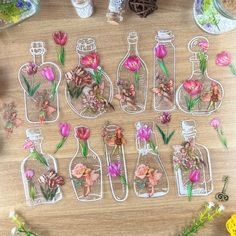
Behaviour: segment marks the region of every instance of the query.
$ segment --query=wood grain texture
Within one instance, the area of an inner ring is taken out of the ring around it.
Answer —
[[[26,206],[20,174],[20,163],[28,153],[22,149],[22,144],[25,138],[25,129],[32,126],[25,121],[23,127],[16,129],[10,138],[6,138],[2,123],[0,134],[0,236],[9,236],[13,225],[8,218],[8,212],[13,208],[21,214],[34,230],[45,236],[77,236],[92,235],[96,236],[119,235],[130,236],[134,235],[147,236],[151,235],[166,236],[176,235],[186,223],[190,222],[194,213],[205,201],[214,201],[214,194],[222,189],[222,175],[227,174],[232,178],[228,190],[230,201],[225,204],[226,210],[224,214],[200,232],[199,235],[216,236],[226,236],[225,223],[232,213],[236,212],[236,155],[236,109],[235,94],[236,78],[232,76],[228,68],[217,67],[214,62],[216,53],[222,50],[229,50],[236,60],[236,43],[235,39],[236,31],[219,36],[207,35],[210,42],[209,57],[209,75],[223,83],[225,91],[225,97],[222,108],[210,117],[196,117],[199,143],[204,144],[210,149],[214,182],[214,192],[206,197],[195,197],[190,204],[187,199],[178,197],[174,176],[171,157],[172,150],[171,145],[181,143],[181,136],[180,121],[191,117],[179,111],[173,113],[172,129],[176,128],[176,134],[168,146],[164,146],[158,136],[161,158],[169,174],[170,191],[167,196],[156,199],[137,199],[131,187],[127,202],[119,204],[112,199],[107,178],[104,170],[104,200],[95,203],[85,204],[77,201],[68,178],[68,169],[69,163],[76,150],[76,143],[72,134],[67,143],[56,156],[61,174],[67,177],[67,182],[63,189],[64,199],[55,205],[31,208]],[[66,47],[66,64],[62,71],[66,72],[77,64],[77,56],[75,52],[76,39],[81,36],[92,36],[96,38],[99,55],[106,71],[115,82],[117,65],[126,52],[127,48],[126,36],[129,31],[136,30],[139,34],[139,48],[140,54],[149,67],[149,87],[151,88],[153,73],[152,49],[154,45],[154,37],[156,31],[167,28],[173,31],[176,37],[177,57],[177,86],[191,74],[191,66],[188,60],[187,42],[195,35],[206,35],[195,25],[192,15],[193,0],[159,0],[159,10],[145,19],[141,19],[134,14],[129,12],[123,23],[116,27],[106,23],[105,15],[107,7],[107,1],[95,0],[96,11],[92,18],[84,20],[78,18],[69,0],[41,0],[41,12],[29,20],[5,32],[0,33],[0,99],[4,101],[16,101],[19,112],[19,117],[24,118],[24,111],[23,94],[17,79],[17,73],[20,66],[31,59],[29,52],[30,42],[36,40],[45,40],[48,51],[45,60],[56,62],[56,48],[51,36],[55,30],[65,30],[69,35],[69,41]],[[116,112],[107,114],[93,121],[81,119],[72,112],[66,102],[64,94],[64,80],[60,87],[60,121],[69,121],[73,126],[83,124],[87,125],[92,129],[91,146],[102,158],[105,171],[105,160],[103,156],[103,146],[99,131],[106,120],[120,124],[124,128],[128,143],[125,148],[129,178],[132,181],[137,154],[135,149],[134,132],[134,122],[141,120],[153,121],[159,115],[152,111],[152,93],[149,93],[146,113],[130,116],[122,112],[117,101],[114,101]],[[43,148],[46,153],[52,153],[59,139],[57,123],[43,126],[42,131],[44,138]],[[215,115],[222,119],[224,132],[229,142],[229,150],[225,151],[221,145],[214,130],[209,125],[209,121]]]

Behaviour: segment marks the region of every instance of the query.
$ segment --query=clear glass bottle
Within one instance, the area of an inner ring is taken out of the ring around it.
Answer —
[[[77,150],[75,154],[70,163],[69,170],[69,174],[71,181],[76,197],[79,201],[86,202],[101,200],[103,197],[103,192],[102,169],[102,164],[100,159],[98,155],[91,148],[88,140],[89,136],[85,137],[87,131],[87,135],[90,135],[90,131],[88,127],[82,126],[78,126],[74,128],[75,133],[75,137],[77,141]],[[78,130],[85,130],[84,137],[78,135]]]
[[[112,104],[113,94],[113,88],[111,80],[100,64],[99,56],[97,52],[95,39],[91,38],[82,38],[77,41],[77,45],[76,49],[78,56],[79,65],[75,69],[71,71],[66,74],[67,83],[66,90],[66,96],[68,104],[75,113],[84,118],[93,119],[98,117],[105,113],[105,112],[115,110]],[[81,91],[79,96],[72,97],[69,88],[76,89]],[[74,84],[78,84],[77,80],[78,81],[82,81],[78,85],[74,86]],[[99,81],[96,81],[96,76],[99,76]],[[90,64],[91,60],[93,62]]]
[[[0,7],[0,31],[4,30],[10,27],[23,21],[37,13],[39,10],[39,5],[40,1],[38,0],[16,1],[18,0],[1,0]]]
[[[156,136],[154,132],[154,122],[138,122],[135,124],[136,130],[136,146],[138,154],[137,162],[134,177],[134,190],[136,195],[141,198],[158,197],[165,195],[169,192],[169,183],[166,171],[160,159],[157,142],[156,140]]]
[[[126,6],[126,0],[109,0],[109,4],[107,14],[106,13],[107,21],[110,23],[114,25],[118,25],[119,23],[123,21],[123,16],[122,16],[125,10]]]
[[[196,140],[197,131],[196,130],[196,125],[194,120],[186,120],[182,122],[182,133],[184,140],[182,144],[173,146],[174,151],[173,156],[173,160],[174,170],[176,178],[176,182],[178,190],[178,196],[187,196],[188,194],[187,186],[189,182],[189,176],[191,171],[198,170],[200,171],[200,179],[193,184],[192,189],[192,196],[200,196],[209,195],[213,190],[213,181],[212,176],[210,155],[208,149],[203,145],[197,143]]]
[[[102,131],[102,135],[104,144],[104,148],[107,165],[107,169],[110,186],[113,198],[118,202],[122,202],[126,200],[128,196],[128,178],[127,173],[125,153],[124,148],[124,144],[126,144],[126,140],[123,135],[123,129],[117,125],[106,123]]]
[[[208,59],[207,52],[209,45],[209,41],[204,37],[200,36],[194,38],[189,42],[188,46],[188,50],[193,54],[190,58],[190,62],[192,63],[192,72],[191,76],[180,85],[176,92],[176,102],[180,110],[187,113],[197,116],[209,115],[211,114],[220,108],[224,95],[224,90],[222,85],[217,81],[209,77],[207,70],[207,63]]]
[[[91,0],[71,0],[72,4],[74,7],[79,17],[83,18],[87,18],[91,16],[92,16],[94,9],[93,5],[93,1]]]
[[[162,30],[157,33],[156,38],[157,43],[154,48],[154,87],[152,90],[154,94],[153,106],[155,111],[173,111],[175,108],[175,47],[173,43],[175,37],[174,36],[171,31],[167,30]]]
[[[21,66],[18,72],[18,79],[22,88],[24,92],[25,110],[25,115],[28,122],[33,123],[51,123],[56,121],[59,117],[59,101],[58,90],[61,79],[61,72],[58,66],[51,62],[44,62],[44,55],[46,51],[44,46],[44,42],[39,41],[37,42],[32,42],[31,45],[30,52],[33,56],[33,60]]]
[[[197,25],[204,31],[211,34],[221,34],[232,30],[236,28],[236,1],[234,0],[195,0],[193,10],[194,18]]]
[[[57,166],[56,159],[52,156],[43,152],[42,147],[42,142],[43,138],[41,134],[41,130],[38,128],[33,128],[31,129],[27,129],[26,132],[27,139],[25,145],[25,149],[28,149],[30,153],[21,163],[21,172],[25,195],[27,205],[34,206],[42,204],[46,204],[55,203],[62,199],[62,194],[61,190],[60,185],[64,184],[62,177],[57,175]],[[48,182],[49,178],[45,178],[51,174],[49,173],[53,173],[53,177],[50,177],[51,182],[52,182],[56,179],[63,182],[58,182],[50,183],[50,187],[48,186]],[[48,193],[52,190],[51,197],[46,198],[43,190]]]
[[[148,80],[148,70],[146,65],[139,55],[137,44],[138,44],[138,36],[136,32],[130,32],[127,39],[128,43],[128,51],[124,58],[120,61],[117,71],[117,88],[118,92],[115,97],[120,101],[120,103],[122,110],[130,114],[136,114],[145,111],[146,107],[147,96]]]

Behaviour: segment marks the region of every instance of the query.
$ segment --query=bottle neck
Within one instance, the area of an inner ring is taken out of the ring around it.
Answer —
[[[184,141],[188,142],[191,141],[195,141],[196,139],[196,133],[194,134],[183,134],[184,140]]]
[[[206,67],[204,73],[202,73],[200,63],[200,61],[196,60],[197,61],[192,61],[192,75],[197,75],[195,76],[201,77],[206,74],[207,74],[207,61],[206,63]]]
[[[30,152],[33,152],[35,150],[40,153],[44,152],[42,150],[42,140],[33,140],[35,141],[32,140],[34,144],[34,149],[30,149]]]
[[[130,55],[138,55],[138,51],[137,42],[131,43],[129,41],[128,51]]]

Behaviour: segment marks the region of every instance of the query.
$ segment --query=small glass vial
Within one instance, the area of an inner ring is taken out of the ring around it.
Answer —
[[[171,31],[166,30],[162,30],[157,33],[156,38],[157,43],[154,48],[154,87],[152,90],[154,94],[153,106],[155,111],[163,112],[164,111],[173,111],[175,108],[175,47],[173,43],[175,37],[174,36]]]
[[[126,6],[126,0],[110,0],[109,3],[108,10],[106,15],[107,19],[108,22],[114,25],[118,25],[119,23],[123,21],[123,16],[122,16],[125,10]]]
[[[1,0],[0,7],[0,31],[4,30],[25,20],[37,13],[39,10],[39,0],[16,1],[14,0]]]
[[[138,49],[137,44],[138,46],[138,36],[136,32],[130,32],[127,39],[128,43],[128,51],[124,58],[120,61],[117,71],[117,88],[118,92],[116,95],[116,97],[120,102],[121,109],[125,112],[131,114],[135,114],[140,113],[145,111],[146,107],[147,96],[148,80],[148,70],[146,65],[139,55]]]
[[[32,54],[33,60],[21,66],[18,73],[18,79],[22,88],[24,92],[25,110],[25,115],[28,122],[33,123],[51,123],[56,121],[59,117],[59,101],[58,90],[61,79],[61,72],[58,66],[51,62],[44,62],[44,55],[46,51],[44,46],[44,42],[36,41],[31,43],[30,53]]]
[[[82,202],[88,202],[100,200],[103,198],[103,192],[102,169],[102,165],[101,161],[99,157],[91,148],[88,140],[90,135],[90,131],[88,127],[84,126],[78,126],[74,128],[75,133],[75,137],[77,141],[77,150],[75,154],[70,163],[69,170],[69,174],[74,191],[77,199]]]
[[[169,183],[166,171],[160,159],[156,140],[156,136],[154,132],[154,122],[138,122],[135,124],[136,130],[136,146],[138,154],[137,162],[134,177],[134,188],[135,194],[139,197],[143,198],[147,198],[152,197],[150,198],[158,197],[166,195],[169,191]]]
[[[211,114],[220,108],[224,95],[224,90],[222,85],[217,81],[209,77],[207,70],[207,65],[208,57],[207,52],[209,45],[207,38],[200,36],[194,38],[190,41],[188,45],[188,49],[192,55],[190,58],[190,62],[192,63],[192,71],[191,76],[180,85],[176,92],[176,102],[180,110],[184,111],[183,112],[191,114],[195,116],[205,116]]]
[[[114,110],[112,103],[113,95],[113,88],[111,80],[100,64],[100,60],[97,51],[95,39],[91,38],[82,38],[77,41],[77,45],[76,49],[78,56],[79,65],[74,69],[66,74],[67,84],[65,92],[66,94],[67,101],[72,110],[81,117],[89,119],[94,119],[100,116],[106,112]],[[79,96],[72,96],[73,91],[78,91]]]
[[[200,171],[200,178],[193,184],[192,189],[192,196],[202,196],[209,195],[213,190],[213,181],[212,176],[210,155],[208,149],[203,145],[196,143],[196,136],[197,134],[195,121],[191,120],[182,121],[182,133],[184,140],[182,144],[173,146],[174,151],[173,156],[173,160],[174,170],[176,178],[176,182],[178,190],[178,196],[188,196],[188,189],[187,185],[189,184],[190,178],[190,173],[194,171]]]
[[[107,165],[107,173],[109,180],[111,192],[114,199],[119,202],[122,202],[126,200],[128,196],[128,178],[127,173],[125,153],[124,148],[124,144],[126,144],[126,140],[123,135],[123,129],[118,125],[106,123],[102,131],[102,135],[104,144],[104,148]]]
[[[28,206],[34,206],[42,204],[46,204],[55,203],[62,199],[62,194],[60,186],[64,184],[63,178],[57,174],[57,164],[55,158],[49,154],[45,154],[42,149],[42,142],[43,138],[41,134],[41,130],[38,128],[34,128],[30,129],[27,129],[26,132],[27,139],[24,145],[25,149],[28,149],[30,153],[21,163],[21,171],[22,179],[24,187],[26,202]]]
[[[91,16],[92,16],[94,9],[93,5],[93,1],[91,0],[71,0],[72,4],[74,7],[79,17],[83,18],[87,18]]]
[[[221,34],[232,30],[236,28],[236,1],[234,0],[195,0],[193,10],[194,18],[197,25],[204,31],[211,34]]]

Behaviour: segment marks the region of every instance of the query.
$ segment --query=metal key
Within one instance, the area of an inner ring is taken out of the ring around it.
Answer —
[[[226,194],[226,190],[228,185],[229,180],[229,176],[223,176],[222,182],[223,181],[224,181],[224,185],[222,191],[216,194],[215,197],[218,201],[220,201],[224,202],[229,200],[229,196]]]

